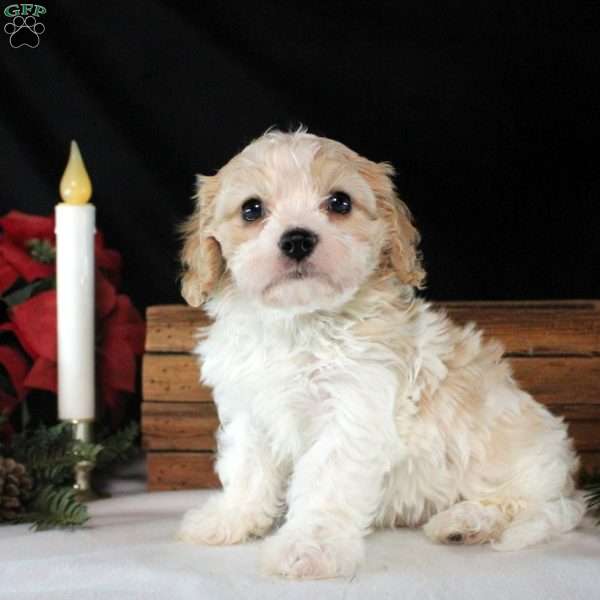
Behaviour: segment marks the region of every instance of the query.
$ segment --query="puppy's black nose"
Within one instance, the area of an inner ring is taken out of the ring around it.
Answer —
[[[311,254],[316,246],[318,239],[315,234],[305,229],[299,228],[295,228],[284,233],[280,239],[279,243],[279,247],[283,254],[288,257],[299,262]]]

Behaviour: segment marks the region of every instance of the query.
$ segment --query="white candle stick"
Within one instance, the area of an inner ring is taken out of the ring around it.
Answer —
[[[69,160],[60,184],[60,194],[63,202],[57,205],[55,210],[56,224],[56,276],[57,298],[58,364],[58,415],[61,420],[80,421],[93,420],[95,413],[94,324],[94,280],[95,276],[94,259],[95,208],[89,201],[93,189],[77,144],[73,141],[71,145]]]

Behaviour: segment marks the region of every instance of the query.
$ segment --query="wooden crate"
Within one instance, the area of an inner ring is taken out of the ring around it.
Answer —
[[[457,323],[475,321],[487,335],[502,341],[511,360],[516,377],[525,388],[554,412],[565,416],[585,468],[600,468],[600,301],[530,301],[524,302],[449,302],[440,304]],[[199,368],[191,352],[195,344],[196,327],[208,323],[203,311],[180,305],[148,307],[146,349],[143,365],[142,431],[148,466],[148,488],[154,490],[216,487],[219,483],[213,469],[214,433],[219,424],[210,389],[198,384]]]

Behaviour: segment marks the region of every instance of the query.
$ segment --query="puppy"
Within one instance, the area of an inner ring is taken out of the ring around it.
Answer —
[[[417,248],[419,237],[406,206],[396,197],[390,164],[371,162],[336,141],[314,136],[302,130],[290,134],[272,130],[253,142],[213,176],[199,178],[196,210],[184,226],[182,294],[191,306],[203,306],[214,321],[198,343],[203,381],[212,387],[221,422],[216,468],[224,490],[184,516],[178,535],[181,540],[204,544],[233,544],[268,534],[275,524],[284,523],[262,544],[262,570],[291,578],[323,578],[351,575],[363,559],[365,535],[379,527],[421,527],[434,542],[457,544],[490,543],[497,550],[520,549],[576,527],[584,512],[584,502],[573,486],[578,463],[564,423],[517,386],[499,343],[484,340],[473,324],[459,327],[414,294],[425,278]]]

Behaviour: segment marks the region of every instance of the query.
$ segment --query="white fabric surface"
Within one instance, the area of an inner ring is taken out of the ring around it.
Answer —
[[[90,504],[91,521],[86,528],[72,532],[54,531],[33,533],[27,526],[0,526],[0,599],[71,600],[109,599],[113,600],[250,599],[376,599],[538,600],[592,600],[600,597],[600,530],[589,519],[583,528],[550,543],[515,553],[498,553],[485,546],[461,547],[433,545],[419,530],[378,531],[367,539],[367,561],[352,580],[292,582],[259,575],[257,565],[260,542],[231,547],[205,547],[182,544],[173,538],[179,519],[185,510],[203,501],[211,492],[188,491],[139,494],[140,484],[131,483],[118,485],[114,497]]]

